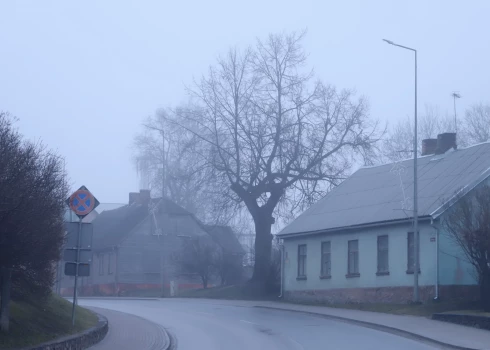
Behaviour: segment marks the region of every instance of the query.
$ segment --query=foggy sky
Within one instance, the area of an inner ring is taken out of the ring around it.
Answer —
[[[144,117],[151,115],[159,107],[174,106],[186,100],[184,86],[205,72],[219,54],[224,54],[230,46],[244,47],[253,43],[256,37],[264,38],[270,33],[307,29],[305,47],[318,78],[342,88],[353,88],[370,99],[371,117],[390,122],[413,114],[413,53],[386,44],[380,39],[385,38],[419,50],[419,113],[423,112],[425,103],[436,105],[444,112],[452,113],[452,91],[459,91],[463,97],[458,102],[458,113],[462,114],[466,106],[478,102],[490,102],[490,42],[489,1],[403,1],[326,1],[295,1],[277,0],[217,1],[126,1],[118,0],[90,1],[0,0],[0,110],[11,112],[19,118],[19,130],[30,139],[41,140],[66,158],[66,166],[74,189],[85,184],[101,202],[127,203],[129,191],[138,190],[138,181],[131,159],[131,142]]]

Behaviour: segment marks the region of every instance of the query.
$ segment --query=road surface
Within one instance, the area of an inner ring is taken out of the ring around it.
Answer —
[[[337,350],[341,349],[390,350],[421,350],[438,349],[433,346],[395,335],[339,321],[330,320],[312,315],[285,311],[251,307],[242,302],[190,299],[134,300],[80,299],[80,305],[114,310],[139,316],[166,328],[176,341],[176,348],[180,350],[246,350],[250,349],[285,350]]]

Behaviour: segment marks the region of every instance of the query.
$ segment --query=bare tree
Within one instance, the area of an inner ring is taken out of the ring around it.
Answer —
[[[218,59],[217,65],[210,68],[209,72],[190,91],[199,105],[200,109],[175,114],[173,122],[201,140],[207,145],[205,154],[215,170],[226,179],[236,201],[244,204],[252,217],[256,233],[255,246],[255,262],[253,280],[263,285],[267,278],[271,259],[272,225],[278,217],[310,203],[324,194],[330,187],[338,184],[348,173],[356,156],[368,158],[378,137],[377,124],[369,121],[367,101],[363,98],[357,98],[352,91],[344,90],[340,91],[331,86],[313,80],[313,72],[306,70],[306,55],[301,45],[303,34],[291,34],[269,35],[266,41],[257,41],[255,48],[242,51],[231,49],[226,56]]]
[[[397,161],[413,157],[414,125],[411,116],[400,120],[390,128],[383,141],[382,150],[381,161],[388,162]],[[436,138],[439,133],[450,132],[455,130],[454,121],[448,116],[443,116],[436,106],[425,105],[425,113],[418,119],[418,133],[420,142],[417,146],[417,152],[421,155],[421,140],[431,138]],[[466,145],[464,139],[460,137],[458,142],[462,145]]]
[[[490,186],[485,185],[464,196],[458,196],[458,200],[448,215],[444,223],[444,227],[464,253],[467,259],[474,267],[478,275],[481,302],[484,311],[490,311]]]
[[[219,247],[215,252],[214,260],[214,264],[216,272],[220,279],[221,285],[228,285],[235,284],[241,282],[243,274],[242,255],[237,255],[231,254],[226,252],[223,248]]]
[[[13,119],[5,113],[0,113],[0,259],[2,294],[1,298],[0,317],[2,331],[7,331],[9,324],[9,306],[11,289],[14,297],[22,297],[28,295],[48,295],[54,280],[55,265],[59,260],[64,234],[63,214],[66,206],[64,202],[67,192],[62,163],[58,156],[48,151],[43,145],[26,142],[13,126]]]
[[[184,273],[198,274],[201,279],[204,290],[208,287],[208,283],[211,277],[216,273],[215,269],[216,265],[216,255],[218,247],[209,237],[195,237],[187,239],[183,244],[182,257],[180,260],[180,265]]]
[[[473,104],[470,108],[466,110],[465,114],[463,132],[466,139],[468,140],[469,144],[474,144],[489,141],[490,139],[490,104],[478,103],[480,104]]]

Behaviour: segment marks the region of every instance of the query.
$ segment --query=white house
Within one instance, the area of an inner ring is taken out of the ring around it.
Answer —
[[[360,169],[294,220],[277,235],[284,241],[283,286],[285,298],[323,302],[389,302],[400,303],[412,300],[413,294],[414,269],[413,200],[413,159],[399,162]],[[488,181],[490,174],[490,143],[484,143],[462,149],[456,149],[455,134],[447,133],[439,135],[437,140],[423,140],[423,156],[418,158],[418,188],[420,248],[420,263],[419,282],[420,300],[425,301],[433,298],[450,299],[462,297],[472,299],[478,297],[476,275],[460,249],[443,229],[441,223],[453,203],[457,191],[470,191],[479,185]]]

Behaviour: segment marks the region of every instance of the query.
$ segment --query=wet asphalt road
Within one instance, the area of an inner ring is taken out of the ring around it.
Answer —
[[[231,350],[265,349],[270,350],[326,350],[354,349],[393,350],[422,350],[437,349],[433,346],[395,335],[359,326],[306,314],[244,306],[240,302],[212,300],[182,299],[142,300],[116,300],[82,299],[79,305],[110,309],[139,316],[165,327],[176,340],[177,349],[182,350]]]

